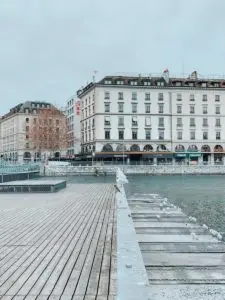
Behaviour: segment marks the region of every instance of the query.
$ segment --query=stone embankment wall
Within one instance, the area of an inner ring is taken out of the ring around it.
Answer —
[[[103,175],[114,175],[118,167],[122,169],[125,174],[138,174],[165,175],[169,174],[174,175],[180,174],[184,175],[193,174],[199,175],[197,174],[225,174],[225,166],[221,165],[207,166],[203,165],[193,166],[185,166],[163,165],[159,165],[155,166],[151,165],[126,165],[122,166],[118,165],[114,166],[56,166],[58,165],[52,166],[48,166],[48,165],[41,168],[40,173],[41,175],[50,176],[78,175],[94,175],[98,176]]]

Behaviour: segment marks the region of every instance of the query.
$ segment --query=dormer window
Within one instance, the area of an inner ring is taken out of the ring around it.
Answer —
[[[164,86],[164,82],[162,81],[158,81],[157,84],[157,86]]]
[[[107,85],[112,84],[112,81],[110,80],[106,80],[105,79],[104,84],[109,84]]]
[[[122,80],[117,80],[116,83],[118,85],[123,85],[124,83],[124,81]]]
[[[137,81],[130,81],[130,85],[135,85],[136,86],[137,85]]]

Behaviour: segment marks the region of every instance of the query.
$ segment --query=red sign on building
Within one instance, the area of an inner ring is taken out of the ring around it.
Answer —
[[[76,115],[80,115],[80,101],[77,101],[75,105],[76,113]]]

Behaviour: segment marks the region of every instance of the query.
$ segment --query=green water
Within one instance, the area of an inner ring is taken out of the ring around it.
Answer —
[[[135,193],[157,193],[164,197],[166,197],[177,206],[181,207],[186,214],[191,215],[197,218],[199,223],[203,224],[204,223],[214,229],[225,232],[225,176],[208,175],[202,176],[157,176],[135,175],[128,176],[129,182],[125,187],[128,196]],[[115,183],[115,177],[113,176],[100,177],[88,176],[74,176],[66,178],[69,182],[78,183],[95,183],[100,182]]]

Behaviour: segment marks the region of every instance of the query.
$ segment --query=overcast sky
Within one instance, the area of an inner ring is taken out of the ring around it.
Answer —
[[[0,0],[0,78],[1,104],[0,114],[6,113],[10,107],[27,100],[45,100],[61,106],[66,103],[66,99],[75,93],[77,89],[91,81],[94,69],[98,71],[97,80],[107,74],[112,74],[120,72],[159,73],[167,67],[172,74],[190,73],[195,69],[201,74],[207,76],[211,74],[225,74],[225,20],[224,16],[225,8],[225,0],[115,0],[111,1],[103,0]]]

